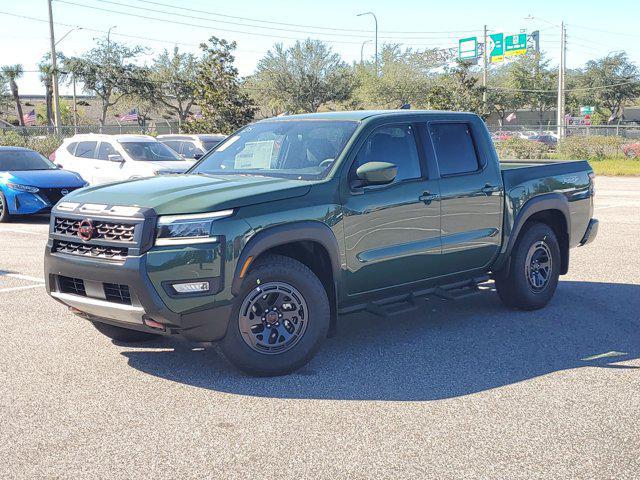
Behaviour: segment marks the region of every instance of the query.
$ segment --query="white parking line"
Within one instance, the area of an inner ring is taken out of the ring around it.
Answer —
[[[21,274],[13,273],[12,273],[5,271],[0,270],[0,277],[4,276],[21,280],[32,281],[41,283],[45,283],[44,279],[39,277],[35,277]]]
[[[23,286],[0,289],[0,293],[10,292],[24,290],[35,288],[42,287],[45,285],[41,283],[40,284]]]
[[[0,233],[6,232],[11,233],[16,233],[33,235],[42,236],[47,236],[49,232],[39,232],[27,230],[2,228],[1,230],[0,228]]]

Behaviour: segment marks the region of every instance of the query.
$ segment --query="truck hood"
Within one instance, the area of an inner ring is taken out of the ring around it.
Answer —
[[[64,170],[28,170],[26,171],[13,171],[0,173],[0,180],[10,181],[19,184],[43,188],[73,187],[74,188],[83,186],[86,182],[76,173]]]
[[[271,201],[304,196],[310,189],[310,183],[306,181],[250,175],[210,175],[182,174],[161,176],[91,187],[70,194],[64,199],[71,202],[145,207],[152,208],[160,215],[198,213],[234,208]]]

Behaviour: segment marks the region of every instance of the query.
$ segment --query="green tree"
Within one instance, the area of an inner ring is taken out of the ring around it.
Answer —
[[[15,64],[17,65],[3,66],[0,70],[4,78],[5,78],[9,85],[12,96],[15,102],[19,125],[24,126],[24,121],[23,112],[20,100],[18,86],[16,81],[21,78],[24,72],[23,68],[21,64]]]
[[[149,91],[148,76],[142,68],[132,62],[145,50],[140,46],[131,47],[105,39],[100,39],[96,46],[80,57],[70,57],[63,62],[63,69],[76,77],[82,84],[85,91],[94,93],[101,102],[100,126],[104,126],[109,108],[114,107],[123,96],[144,90]]]
[[[197,95],[197,102],[201,109],[203,120],[191,120],[184,125],[185,130],[193,132],[230,133],[253,120],[256,110],[247,94],[242,89],[237,69],[233,65],[235,58],[232,53],[236,46],[235,42],[230,43],[223,39],[211,37],[208,42],[201,44],[203,55],[198,63],[195,84]]]
[[[507,67],[500,67],[491,72],[488,81],[487,98],[488,114],[494,113],[498,116],[498,121],[500,126],[504,125],[506,117],[511,113],[526,106],[525,101],[522,96],[518,94],[510,80]]]
[[[465,111],[474,112],[482,116],[486,116],[484,109],[482,97],[484,89],[480,84],[478,77],[471,72],[471,67],[468,63],[462,62],[458,62],[455,67],[447,69],[444,74],[440,75],[427,94],[427,99],[429,108],[440,110]]]
[[[352,86],[350,69],[337,53],[333,52],[329,46],[318,40],[308,39],[302,42],[298,41],[291,47],[287,49],[281,44],[276,44],[258,63],[256,72],[248,85],[256,99],[262,99],[271,108],[292,113],[315,112],[325,103],[346,101],[351,96]]]
[[[589,89],[582,90],[582,100],[587,104],[594,104],[600,113],[604,114],[610,121],[620,117],[624,104],[637,99],[640,94],[640,76],[637,66],[629,60],[625,52],[619,52],[587,63],[583,73],[582,86]]]
[[[379,75],[376,71],[376,64],[372,60],[355,64],[355,73],[356,87],[354,95],[360,106],[367,108],[398,108],[406,103],[417,109],[426,106],[427,95],[433,82],[433,76],[429,72],[443,60],[438,57],[438,50],[415,51],[411,49],[402,49],[400,45],[392,44],[384,44],[379,55]]]
[[[553,72],[549,69],[549,61],[545,59],[539,54],[521,56],[509,66],[507,74],[509,82],[516,92],[516,101],[524,105],[528,105],[530,108],[538,113],[538,121],[541,126],[543,124],[544,112],[548,111],[557,106],[557,95],[556,91],[557,83],[557,74]]]
[[[154,62],[151,73],[151,78],[154,86],[152,100],[164,106],[170,114],[177,116],[181,125],[191,113],[192,108],[196,102],[197,94],[196,82],[197,78],[198,62],[197,58],[191,53],[181,53],[176,46],[171,54],[166,49]]]

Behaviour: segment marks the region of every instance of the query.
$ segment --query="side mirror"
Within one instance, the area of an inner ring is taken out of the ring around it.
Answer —
[[[196,153],[193,155],[193,159],[196,160],[198,160],[203,157],[203,154],[201,153]]]
[[[112,162],[117,162],[121,163],[124,162],[124,158],[119,154],[111,154],[109,155],[108,156],[108,160]]]
[[[361,186],[374,185],[382,185],[391,183],[397,177],[397,166],[391,163],[385,162],[367,162],[356,169],[356,176],[361,182]]]

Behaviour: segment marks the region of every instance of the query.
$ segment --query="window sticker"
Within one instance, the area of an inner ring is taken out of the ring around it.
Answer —
[[[275,144],[275,140],[247,142],[242,151],[235,156],[235,160],[234,169],[270,169]]]

